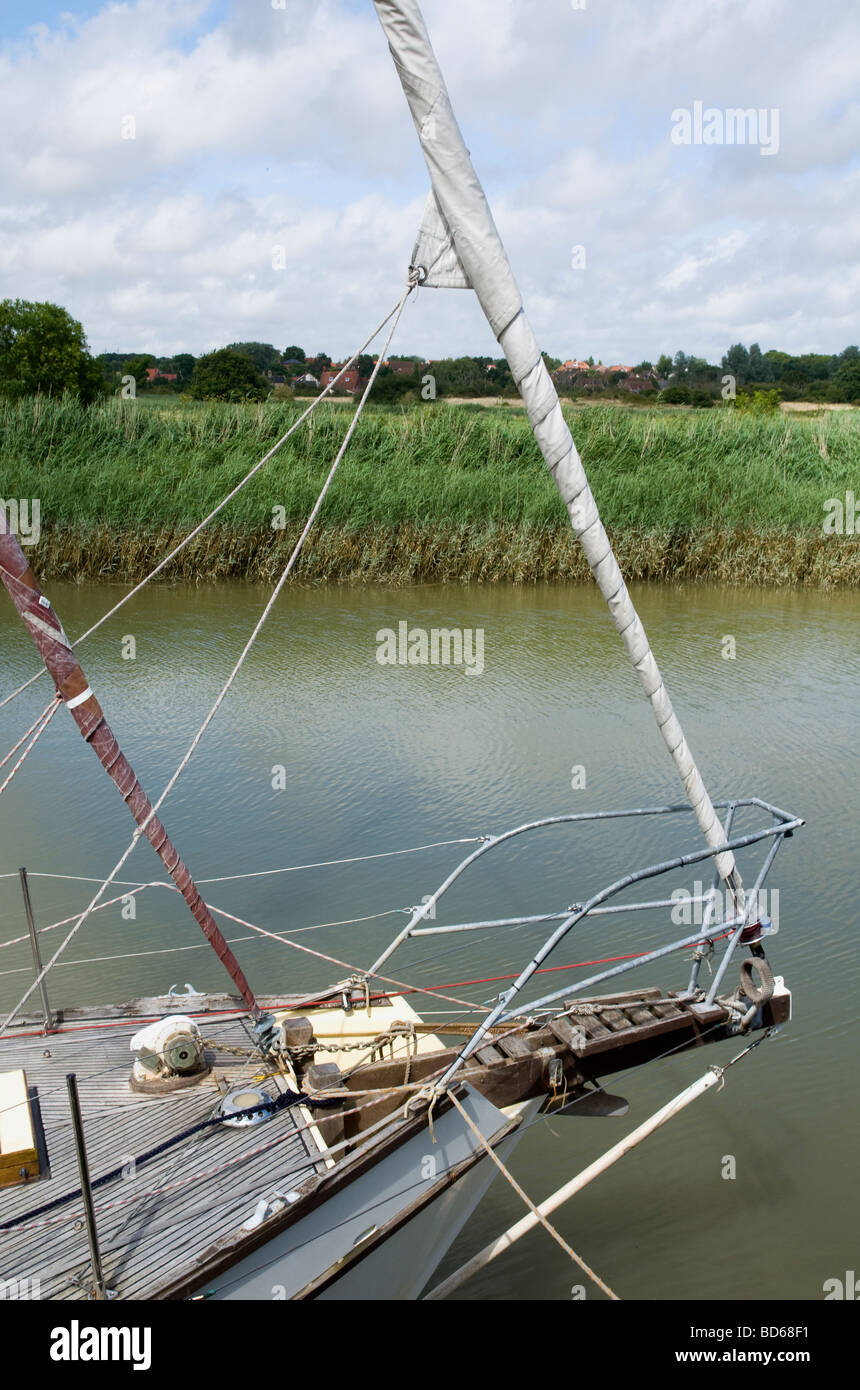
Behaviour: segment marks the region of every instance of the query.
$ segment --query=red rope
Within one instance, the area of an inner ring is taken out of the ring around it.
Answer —
[[[643,953],[636,952],[552,967],[545,967],[536,971],[535,975],[565,971],[596,965],[612,963],[625,960],[635,959]],[[518,973],[461,981],[450,984],[443,984],[432,987],[438,990],[453,988],[460,988],[470,985],[484,984],[514,980],[518,978]],[[725,939],[730,933],[723,933],[707,939],[715,941]],[[692,949],[700,943],[692,943],[682,949]],[[386,998],[391,996],[385,995],[375,995],[371,998]],[[405,990],[401,993],[407,993],[418,992]]]
[[[636,958],[641,952],[626,954],[546,968],[535,971],[536,975],[570,970]],[[145,1023],[156,1019],[139,1018],[119,1020],[114,1022],[83,1024],[76,1026],[51,1029],[51,1034],[105,1029],[119,1027],[128,1027],[130,1023]],[[510,981],[519,977],[516,973],[461,981],[433,986],[437,990],[466,987],[464,986]],[[425,991],[421,989],[403,989],[395,996],[390,993],[375,993],[370,996],[372,1002]],[[233,1014],[242,1017],[242,1010],[211,1010],[204,1013],[190,1013],[186,1016],[203,1018],[219,1014]],[[9,1040],[22,1037],[42,1036],[41,1029],[30,1032],[22,1032],[9,1035]],[[280,1005],[269,1005],[271,1009],[291,1007],[287,1001]],[[708,939],[715,941],[723,939],[730,933],[723,933]],[[682,949],[692,949],[697,943],[692,943]],[[331,996],[326,996],[318,1002],[324,1002]],[[307,1007],[315,1001],[308,1001]]]

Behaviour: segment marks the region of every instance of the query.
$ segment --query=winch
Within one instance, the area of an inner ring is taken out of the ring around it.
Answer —
[[[196,1023],[189,1016],[173,1015],[150,1024],[136,1033],[130,1040],[130,1049],[135,1056],[130,1081],[132,1089],[147,1092],[160,1092],[194,1084],[209,1073],[210,1067],[206,1062],[203,1041]]]
[[[255,1084],[237,1087],[224,1096],[216,1112],[223,1120],[224,1125],[235,1128],[242,1128],[260,1124],[272,1118],[275,1113],[274,1097],[263,1087]]]

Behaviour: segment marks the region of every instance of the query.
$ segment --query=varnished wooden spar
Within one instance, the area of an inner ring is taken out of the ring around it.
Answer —
[[[15,535],[9,530],[4,510],[0,507],[0,577],[36,645],[60,697],[72,715],[85,741],[91,746],[121,794],[138,826],[142,829],[243,998],[256,1016],[259,1010],[251,987],[194,883],[189,870],[171,842],[160,819],[152,814],[152,805],[113,734],[79,664],[70,643],[47,598],[43,596]]]

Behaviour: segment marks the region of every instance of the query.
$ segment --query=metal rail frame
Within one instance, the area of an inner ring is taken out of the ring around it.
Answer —
[[[715,807],[726,811],[724,844],[692,851],[629,873],[565,912],[428,927],[425,920],[445,893],[477,860],[499,846],[525,833],[548,826],[627,818],[692,813],[687,803],[616,811],[575,813],[529,822],[495,836],[485,837],[480,846],[461,861],[430,898],[414,909],[411,918],[364,975],[368,981],[407,939],[545,922],[560,922],[466,1043],[437,1085],[444,1090],[459,1067],[479,1046],[495,1024],[508,1022],[519,1015],[509,1007],[538,969],[574,926],[589,916],[640,911],[673,905],[672,898],[606,906],[607,901],[632,885],[686,866],[708,860],[727,850],[734,851],[772,839],[753,886],[745,896],[741,911],[721,922],[714,919],[715,894],[719,879],[718,870],[707,893],[689,897],[689,903],[706,903],[701,930],[533,1000],[527,1005],[531,1012],[683,948],[709,941],[718,931],[729,939],[704,1001],[704,1007],[712,1005],[752,913],[758,905],[760,891],[782,841],[805,823],[802,819],[755,796],[715,802]],[[760,830],[730,838],[735,813],[739,807],[756,807],[770,815],[773,824]],[[688,996],[696,994],[701,955],[698,951],[691,973]]]

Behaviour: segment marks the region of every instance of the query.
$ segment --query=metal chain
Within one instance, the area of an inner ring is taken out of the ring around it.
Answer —
[[[206,1038],[200,1039],[202,1048],[209,1048],[215,1051],[239,1057],[245,1057],[249,1058],[259,1054],[259,1048],[241,1048],[236,1046],[228,1045],[217,1040]]]

